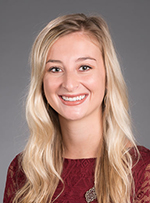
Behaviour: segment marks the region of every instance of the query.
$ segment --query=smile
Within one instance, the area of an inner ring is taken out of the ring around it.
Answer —
[[[62,99],[65,101],[71,101],[69,102],[75,101],[79,101],[85,98],[85,95],[81,95],[83,96],[71,97],[62,96]]]

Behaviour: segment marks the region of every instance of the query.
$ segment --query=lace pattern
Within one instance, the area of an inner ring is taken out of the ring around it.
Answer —
[[[138,189],[137,194],[135,198],[135,203],[149,203],[150,201],[150,164],[146,167],[144,176],[143,181],[139,181],[141,182],[141,185]]]
[[[80,159],[76,160],[66,159],[64,161],[64,167],[62,174],[62,178],[64,181],[65,189],[62,193],[58,198],[57,197],[62,190],[63,188],[63,186],[61,182],[59,184],[56,191],[55,192],[53,199],[57,198],[55,201],[57,203],[63,202],[64,203],[68,203],[75,202],[82,203],[86,202],[85,198],[85,194],[89,189],[93,187],[94,183],[94,173],[95,163],[95,159]],[[93,201],[93,203],[95,202],[97,201]]]
[[[5,189],[3,202],[6,203],[12,203],[14,197],[16,193],[24,184],[26,179],[24,174],[21,168],[19,162],[20,164],[21,154],[20,154],[15,157],[15,158],[11,163],[8,169],[7,175],[7,179]]]
[[[60,182],[54,194],[53,199],[58,198],[53,202],[58,203],[71,203],[75,202],[82,203],[86,202],[85,198],[85,194],[89,189],[93,187],[94,183],[94,177],[95,159],[77,159],[79,160],[64,159],[64,165],[62,174],[62,178],[64,181],[65,187],[64,191],[60,194],[63,188],[62,182]],[[150,203],[150,150],[143,147],[138,147],[140,152],[141,156],[137,164],[135,164],[132,170],[135,184],[135,195],[131,199],[131,203]],[[20,162],[19,154],[11,163],[8,169],[7,178],[5,189],[4,198],[3,203],[11,203],[17,190],[22,187],[26,180],[25,176],[21,169],[19,164]],[[136,163],[137,157],[132,149],[131,152],[133,158],[133,162]],[[94,203],[98,202],[95,199],[93,202]]]
[[[139,150],[141,155],[140,159],[137,164],[133,167],[133,174],[135,185],[135,195],[133,199],[134,199],[133,203],[150,203],[150,151],[143,147],[139,147]]]

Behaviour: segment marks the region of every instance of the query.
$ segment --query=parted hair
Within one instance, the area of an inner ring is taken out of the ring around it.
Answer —
[[[100,16],[87,16],[83,14],[72,14],[59,17],[51,21],[38,35],[33,45],[30,58],[31,60],[31,81],[26,106],[26,115],[27,121],[30,131],[30,135],[26,146],[22,154],[21,166],[26,176],[26,182],[22,188],[17,193],[14,199],[13,203],[39,203],[52,202],[52,198],[55,191],[60,180],[63,182],[61,175],[63,164],[63,160],[62,156],[63,152],[63,142],[57,113],[48,103],[45,97],[43,89],[43,79],[48,51],[55,41],[61,37],[76,32],[82,32],[94,37],[101,51],[104,63],[106,74],[106,84],[105,97],[103,100],[103,135],[96,161],[95,174],[95,185],[97,197],[97,201],[100,203],[129,203],[134,184],[132,174],[132,158],[129,152],[130,146],[137,148],[132,134],[130,116],[129,111],[127,89],[116,54],[106,22]]]

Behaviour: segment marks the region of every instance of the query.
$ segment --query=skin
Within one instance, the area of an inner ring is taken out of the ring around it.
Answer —
[[[102,103],[105,92],[105,69],[101,52],[99,47],[97,46],[98,42],[83,32],[77,32],[75,33],[69,34],[60,38],[53,44],[48,53],[44,77],[43,80],[44,92],[48,102],[58,113],[64,144],[64,157],[73,159],[82,158],[89,158],[96,157],[102,135]]]

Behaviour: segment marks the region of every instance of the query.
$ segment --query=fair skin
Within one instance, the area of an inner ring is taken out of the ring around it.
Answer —
[[[82,32],[78,32],[69,34],[60,38],[53,44],[48,53],[45,72],[44,79],[43,77],[44,92],[48,102],[58,113],[64,144],[64,157],[73,159],[84,158],[89,158],[96,157],[98,151],[103,129],[102,128],[102,103],[105,92],[105,70],[100,49],[97,45],[98,43],[95,39]]]

